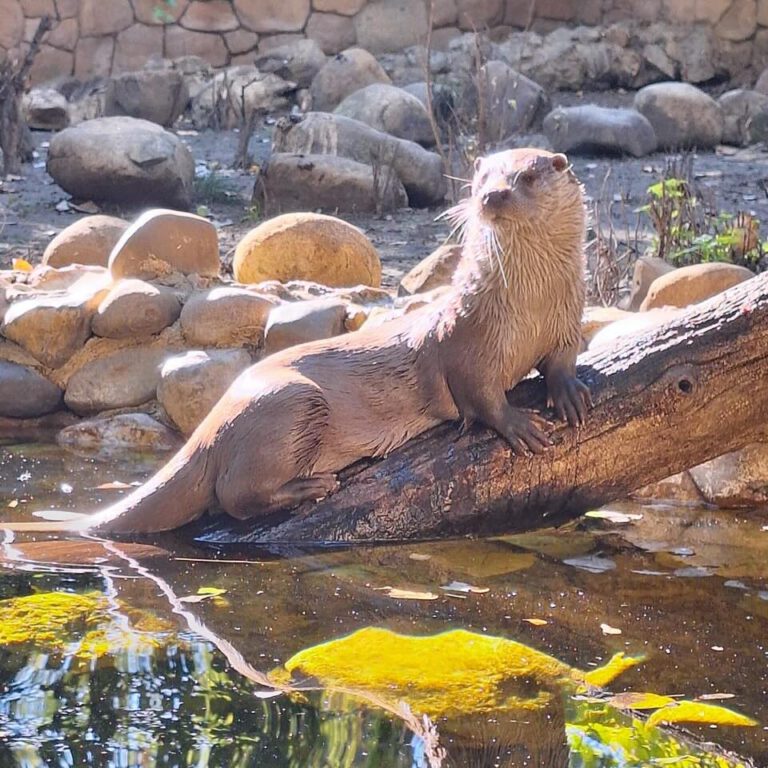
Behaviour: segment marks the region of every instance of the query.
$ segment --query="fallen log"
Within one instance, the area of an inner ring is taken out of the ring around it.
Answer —
[[[441,425],[380,461],[360,463],[340,473],[341,489],[321,502],[303,505],[288,517],[251,520],[243,525],[220,516],[191,531],[201,541],[244,544],[322,544],[424,539],[464,535],[509,533],[561,523],[655,481],[768,436],[768,273],[734,287],[708,301],[692,307],[672,321],[579,357],[579,377],[590,386],[595,404],[586,425],[577,431],[559,423],[552,436],[556,443],[546,454],[537,457],[515,456],[503,440],[486,429],[473,429],[460,437],[455,425]],[[515,406],[542,408],[544,401],[544,383],[540,377],[522,382],[508,397]]]

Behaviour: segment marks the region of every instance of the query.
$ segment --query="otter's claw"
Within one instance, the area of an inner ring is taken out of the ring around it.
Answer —
[[[557,379],[549,385],[548,407],[554,407],[561,419],[565,420],[573,427],[585,424],[588,411],[593,404],[589,388],[573,375]]]

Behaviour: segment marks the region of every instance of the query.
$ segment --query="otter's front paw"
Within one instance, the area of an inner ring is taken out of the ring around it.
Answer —
[[[588,410],[593,404],[589,388],[574,376],[562,376],[548,382],[548,407],[554,407],[560,418],[567,421],[571,426],[583,425],[586,420]]]
[[[506,413],[503,426],[499,431],[509,443],[515,453],[523,455],[540,454],[552,445],[551,439],[547,433],[552,427],[551,423],[533,411],[515,408],[510,408]]]

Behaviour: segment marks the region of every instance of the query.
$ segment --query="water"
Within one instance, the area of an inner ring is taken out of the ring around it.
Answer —
[[[768,765],[768,514],[626,506],[620,508],[643,517],[629,523],[587,518],[565,529],[504,538],[275,554],[263,551],[205,548],[171,535],[144,546],[80,540],[49,541],[18,538],[0,551],[0,768],[56,766],[242,768],[254,766],[530,766]],[[97,486],[142,480],[161,459],[125,457],[102,463],[45,445],[0,447],[0,520],[29,519],[33,509],[89,510],[113,500],[125,491]],[[650,692],[692,699],[701,696],[756,720],[755,727],[686,723],[685,731],[647,726],[605,700],[622,691]],[[285,666],[297,653],[370,627],[392,631],[379,635],[377,680],[360,652],[336,642],[322,648],[324,655],[289,674]],[[644,659],[615,678],[604,691],[584,690],[574,680],[602,667],[617,652]],[[429,645],[415,654],[408,651],[409,636],[435,636],[459,628],[479,636],[452,633],[448,646]],[[512,675],[505,672],[528,655],[541,663]],[[482,657],[483,641],[501,637],[499,650]],[[413,681],[397,682],[399,670],[412,670]],[[446,667],[446,647],[458,655]]]

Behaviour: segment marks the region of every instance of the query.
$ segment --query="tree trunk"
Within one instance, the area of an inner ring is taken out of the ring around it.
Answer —
[[[552,436],[557,444],[541,457],[516,456],[502,439],[485,429],[474,429],[460,437],[454,425],[443,425],[412,441],[385,459],[360,463],[341,472],[341,489],[321,502],[304,505],[288,517],[254,520],[242,525],[220,516],[195,533],[207,541],[242,543],[343,543],[425,539],[472,534],[508,533],[560,523],[680,471],[766,437],[768,425],[768,273],[734,287],[706,302],[692,307],[675,320],[579,357],[579,377],[591,387],[595,405],[584,428],[575,431],[559,422]],[[514,405],[542,407],[545,393],[541,377],[523,382],[509,396]]]

